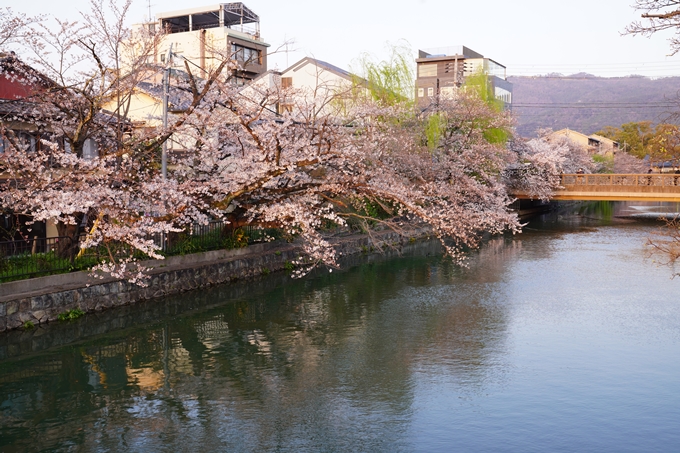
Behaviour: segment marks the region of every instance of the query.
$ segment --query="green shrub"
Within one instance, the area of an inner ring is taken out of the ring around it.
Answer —
[[[61,321],[71,321],[82,317],[85,313],[81,310],[77,308],[75,309],[69,310],[58,315],[58,320]]]

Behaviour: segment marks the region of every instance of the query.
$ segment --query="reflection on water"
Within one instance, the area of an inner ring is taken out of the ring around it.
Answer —
[[[74,344],[0,360],[0,444],[21,451],[447,451],[669,451],[679,444],[680,396],[678,354],[680,350],[680,309],[676,304],[677,281],[669,279],[669,271],[643,259],[647,225],[561,224],[554,217],[530,224],[523,235],[493,239],[462,269],[428,253],[387,261],[361,264],[345,271],[298,281],[273,279],[242,287],[226,286],[120,312],[127,316],[155,316],[153,322],[134,322],[100,335],[89,334]],[[195,307],[191,312],[178,309],[180,305]]]

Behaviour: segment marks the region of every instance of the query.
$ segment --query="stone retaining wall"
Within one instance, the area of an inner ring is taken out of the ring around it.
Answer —
[[[152,268],[147,288],[123,280],[109,279],[100,280],[90,276],[85,272],[70,273],[0,284],[0,332],[19,328],[29,322],[37,325],[58,319],[59,314],[75,309],[89,313],[169,295],[253,277],[271,272],[283,270],[287,264],[299,258],[299,249],[294,245],[283,243],[253,245],[243,249],[216,251],[145,262],[144,266]],[[406,237],[393,232],[375,233],[372,241],[366,236],[350,236],[334,241],[340,257],[369,251],[374,247],[400,247],[407,242],[428,237],[427,229],[412,230]]]

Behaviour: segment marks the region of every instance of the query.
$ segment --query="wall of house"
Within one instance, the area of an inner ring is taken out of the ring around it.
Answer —
[[[352,99],[357,96],[368,96],[368,91],[364,88],[357,89],[355,82],[348,78],[310,62],[293,66],[281,74],[281,81],[283,89],[287,86],[293,90],[289,98],[283,100],[282,107],[285,111],[285,106],[306,105],[315,103],[321,114],[341,114],[346,105],[342,99]]]
[[[0,99],[9,100],[13,100],[26,98],[33,92],[33,88],[25,83],[26,82],[16,79],[9,79],[4,73],[0,73]]]
[[[555,136],[563,136],[567,138],[575,143],[584,147],[588,147],[589,140],[587,136],[578,132],[566,129],[556,131],[552,134]]]
[[[250,35],[224,27],[219,27],[196,31],[169,34],[165,37],[159,48],[157,61],[162,62],[161,57],[167,54],[169,45],[172,44],[173,52],[187,59],[197,66],[207,71],[215,69],[221,62],[224,55],[231,55],[231,43],[246,47],[259,50],[261,57],[260,61],[253,61],[248,63],[245,68],[247,78],[251,79],[267,70],[267,49],[268,45],[251,37]],[[184,62],[178,58],[173,61],[173,66],[184,69]]]
[[[465,78],[483,71],[489,78],[493,86],[494,96],[505,103],[507,109],[512,102],[512,84],[505,79],[505,67],[487,58],[443,57],[417,59],[416,100],[421,109],[430,104],[432,98],[438,95],[444,98],[454,97],[458,87],[465,82]]]
[[[316,92],[321,96],[341,93],[351,88],[352,84],[348,79],[311,63],[306,64],[289,69],[281,73],[281,78],[292,78],[292,87],[296,89],[303,89],[311,93]]]
[[[156,127],[162,125],[163,105],[161,100],[139,91],[136,91],[130,99],[128,114],[128,119],[137,122],[137,121],[144,122],[149,127]],[[110,110],[107,106],[103,108]]]

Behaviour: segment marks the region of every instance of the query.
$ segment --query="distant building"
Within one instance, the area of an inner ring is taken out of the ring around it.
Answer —
[[[554,132],[550,134],[549,139],[555,137],[565,137],[573,142],[582,146],[591,152],[604,155],[613,154],[619,149],[619,143],[608,138],[594,134],[586,135],[566,128]]]
[[[309,57],[305,57],[280,73],[280,85],[284,94],[293,93],[284,97],[281,102],[279,108],[280,113],[291,112],[296,102],[309,102],[312,97],[324,104],[321,111],[328,113],[334,109],[342,108],[342,102],[337,102],[345,99],[349,99],[366,94],[367,81],[347,71],[329,63]],[[336,102],[330,103],[331,98]]]
[[[236,2],[158,13],[156,21],[142,24],[137,27],[145,27],[150,31],[164,30],[167,34],[150,63],[164,64],[168,48],[172,43],[172,51],[205,71],[215,69],[226,57],[230,59],[231,82],[236,85],[244,85],[267,71],[267,49],[270,45],[264,42],[260,35],[259,16],[242,3]],[[183,58],[177,58],[172,61],[174,66],[184,68]]]
[[[510,109],[512,102],[512,84],[507,81],[505,66],[464,46],[447,47],[423,50],[419,50],[419,56],[416,60],[417,66],[416,89],[416,99],[419,107],[424,108],[441,98],[453,97],[457,91],[464,83],[466,78],[477,73],[482,72],[487,75],[491,90],[496,98],[504,102],[505,108]]]

